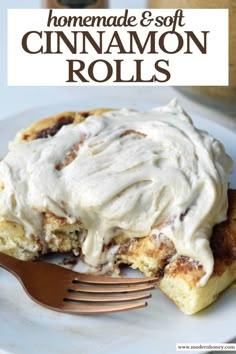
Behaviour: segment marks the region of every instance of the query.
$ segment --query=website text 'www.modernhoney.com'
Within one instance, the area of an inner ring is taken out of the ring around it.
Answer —
[[[177,343],[176,346],[176,351],[207,351],[225,351],[232,352],[236,353],[236,343]]]

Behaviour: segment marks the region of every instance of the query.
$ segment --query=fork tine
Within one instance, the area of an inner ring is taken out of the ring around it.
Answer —
[[[135,285],[123,287],[116,287],[108,286],[110,287],[102,286],[104,287],[96,286],[86,286],[82,285],[72,284],[73,285],[69,286],[69,291],[83,292],[101,294],[106,294],[125,293],[143,291],[150,290],[154,288],[154,284],[146,285]]]
[[[126,304],[110,305],[104,306],[106,305],[79,305],[75,303],[71,302],[67,302],[63,301],[63,307],[59,309],[55,309],[58,311],[58,310],[64,312],[74,314],[101,314],[117,312],[125,311],[135,309],[142,308],[147,306],[147,302],[139,302],[131,304]]]
[[[126,296],[128,295],[122,296],[93,296],[81,295],[77,293],[71,293],[63,300],[68,300],[80,302],[96,302],[100,303],[117,302],[134,301],[146,299],[151,297],[151,294],[149,293],[138,295]]]
[[[112,284],[116,285],[135,284],[140,284],[157,282],[158,278],[157,277],[137,278],[114,278],[106,276],[93,275],[83,274],[79,274],[73,271],[74,275],[74,281],[77,282],[83,283],[102,284]]]

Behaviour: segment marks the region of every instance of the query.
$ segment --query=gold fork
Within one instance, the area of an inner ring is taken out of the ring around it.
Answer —
[[[24,289],[31,299],[41,305],[53,310],[67,313],[78,314],[100,314],[123,311],[145,307],[148,303],[137,301],[151,297],[151,293],[137,294],[129,295],[131,293],[150,290],[154,288],[157,278],[128,278],[124,279],[82,274],[64,268],[54,264],[42,262],[22,261],[0,252],[0,266],[13,274],[21,283]],[[119,295],[123,293],[127,293],[124,295]]]

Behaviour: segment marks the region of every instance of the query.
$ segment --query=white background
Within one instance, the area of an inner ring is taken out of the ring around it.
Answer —
[[[159,54],[147,54],[150,49],[149,44],[144,54],[140,54],[135,45],[136,54],[117,54],[117,48],[111,48],[111,54],[99,54],[90,46],[86,46],[88,54],[80,54],[82,39],[81,33],[78,37],[78,54],[72,54],[65,45],[62,45],[63,54],[55,55],[30,54],[25,52],[21,45],[24,34],[31,31],[62,31],[73,42],[71,31],[89,31],[96,41],[100,39],[96,31],[104,31],[103,38],[103,50],[106,51],[114,33],[114,27],[70,27],[66,26],[61,28],[51,26],[47,27],[49,11],[45,10],[11,10],[8,14],[9,25],[8,30],[8,81],[10,85],[67,85],[68,75],[68,59],[81,60],[86,64],[82,74],[90,82],[82,83],[74,74],[74,80],[78,79],[78,83],[70,83],[70,85],[92,85],[97,84],[87,75],[88,67],[94,60],[105,60],[112,64],[114,74],[111,78],[99,85],[121,85],[114,82],[116,78],[115,74],[116,70],[115,61],[119,59],[124,60],[121,71],[124,78],[129,80],[132,76],[136,77],[136,64],[134,60],[145,60],[142,64],[142,76],[144,80],[149,80],[155,75],[159,81],[165,79],[164,75],[155,70],[155,61],[164,59],[169,61],[169,66],[161,64],[161,66],[169,71],[172,77],[166,82],[156,82],[126,83],[122,85],[137,85],[141,86],[168,85],[228,85],[228,15],[226,9],[183,10],[185,26],[175,28],[183,37],[184,45],[180,52],[172,54],[163,53],[157,43],[156,48]],[[155,27],[153,21],[150,26],[144,27],[140,26],[143,10],[130,10],[128,16],[136,16],[137,27],[125,27],[115,28],[119,33],[124,48],[129,52],[130,44],[130,39],[128,31],[136,31],[140,39],[141,43],[145,43],[149,31],[157,31],[156,42],[165,31],[171,31],[172,27]],[[190,49],[194,54],[185,54],[187,42],[185,31],[193,31],[202,44],[204,35],[200,31],[210,31],[207,35],[207,53],[203,55],[191,40]],[[84,16],[124,16],[124,10],[83,10]],[[45,34],[41,40],[38,35],[32,34],[27,41],[30,50],[37,51],[41,46],[46,47]],[[95,66],[94,75],[99,81],[107,77],[107,67],[102,62]],[[81,15],[81,10],[53,10],[53,16],[77,16]],[[174,16],[175,10],[152,9],[152,18],[159,16]],[[165,42],[168,50],[176,50],[178,43],[176,36],[168,36]],[[53,36],[53,50],[55,50],[56,37]],[[74,67],[79,68],[78,64]]]

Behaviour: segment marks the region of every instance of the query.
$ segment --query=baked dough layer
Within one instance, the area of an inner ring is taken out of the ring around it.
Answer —
[[[192,314],[199,311],[214,301],[220,293],[236,279],[236,191],[229,190],[229,208],[227,221],[215,226],[211,240],[211,246],[214,257],[214,271],[210,279],[204,287],[198,287],[197,283],[204,274],[202,266],[191,259],[178,255],[172,242],[163,235],[152,235],[130,240],[121,234],[114,237],[111,243],[103,249],[102,256],[105,260],[109,250],[116,249],[114,267],[118,268],[120,264],[127,264],[142,271],[145,276],[159,276],[158,286],[185,314]],[[81,236],[83,232],[83,225],[78,222],[69,226],[65,218],[60,218],[50,213],[45,213],[43,217],[43,238],[26,237],[22,226],[13,222],[5,221],[0,222],[0,250],[13,256],[24,260],[37,259],[42,253],[59,252],[68,252],[72,251],[76,254],[81,254]],[[18,144],[37,139],[55,135],[63,125],[82,122],[87,117],[91,115],[98,115],[110,109],[98,109],[82,112],[67,112],[39,121],[18,134],[13,144]],[[64,163],[68,164],[74,157],[72,152]],[[62,163],[57,169],[64,168]]]

